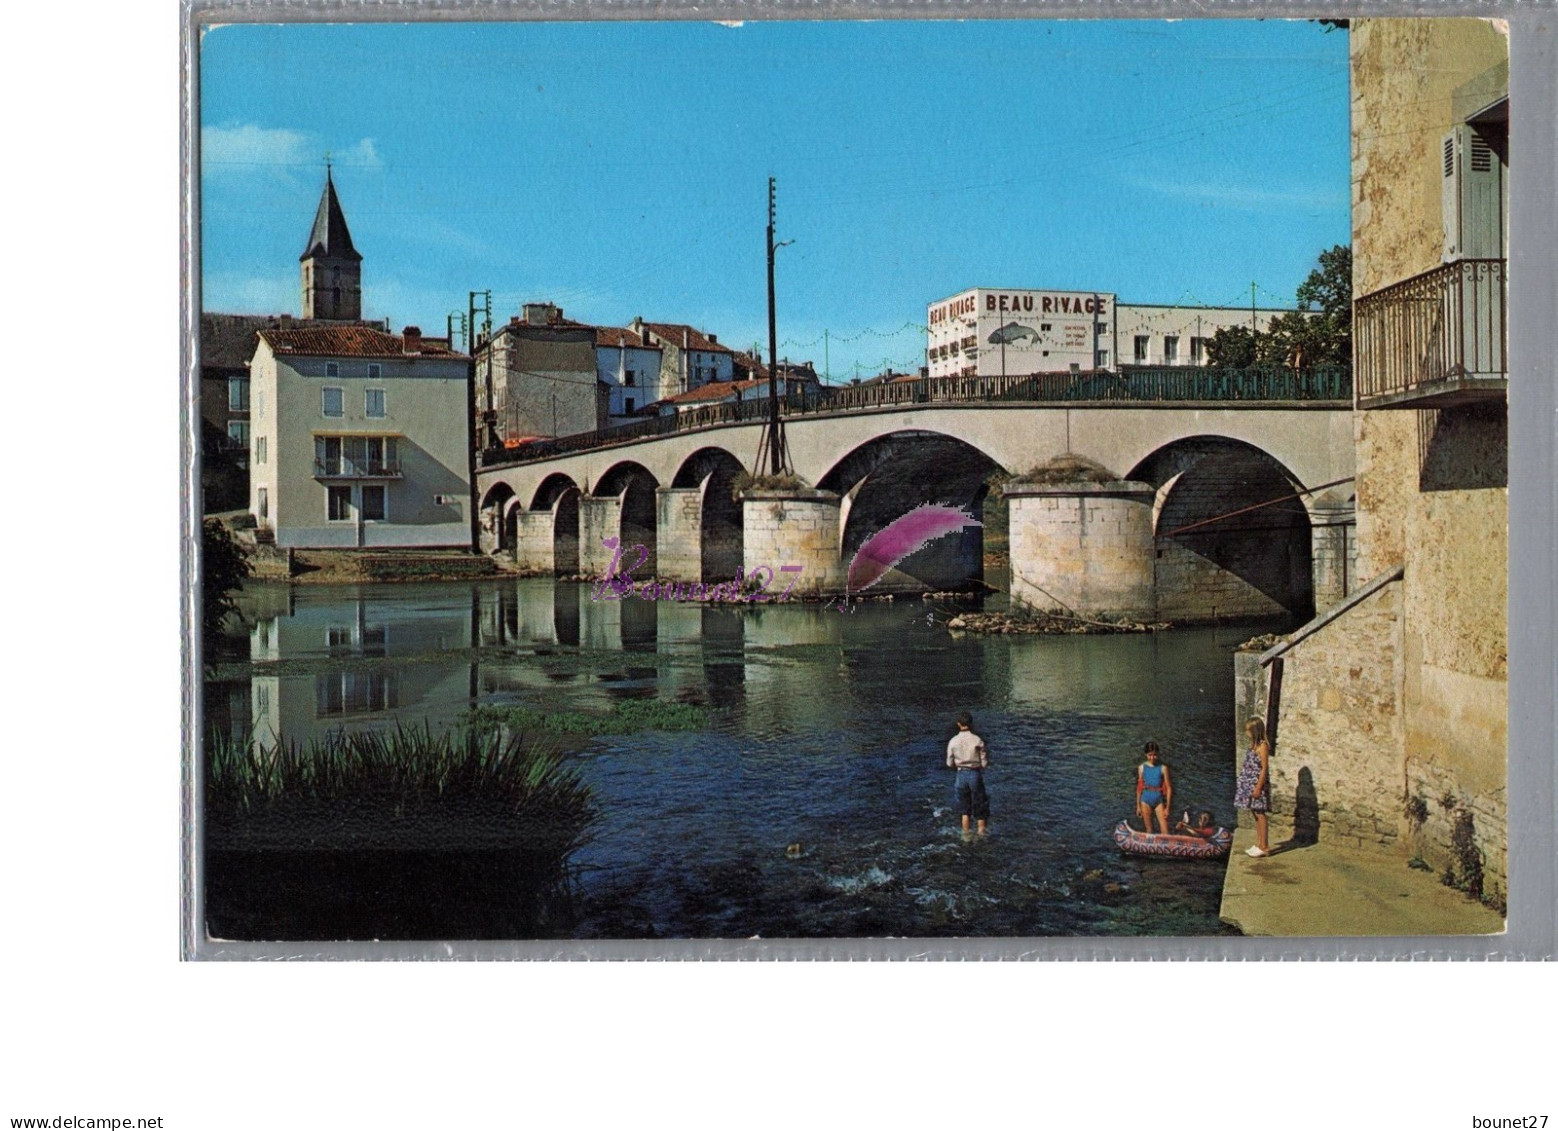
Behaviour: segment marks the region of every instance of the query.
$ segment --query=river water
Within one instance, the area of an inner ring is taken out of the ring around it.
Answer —
[[[850,612],[808,604],[746,609],[637,600],[595,602],[588,587],[539,578],[484,582],[294,587],[251,584],[242,597],[248,658],[223,662],[206,698],[213,723],[304,740],[334,729],[459,721],[474,702],[600,712],[620,698],[661,698],[704,704],[714,711],[710,730],[582,739],[573,755],[602,815],[592,842],[577,855],[575,938],[1194,935],[1216,933],[1224,863],[1126,857],[1112,844],[1112,826],[1132,810],[1134,772],[1144,740],[1157,739],[1175,780],[1177,808],[1206,807],[1221,824],[1233,821],[1233,648],[1258,630],[1251,625],[1110,636],[974,636],[947,632],[955,602],[857,603]],[[967,708],[991,752],[989,834],[967,843],[959,830],[943,753],[957,713]]]

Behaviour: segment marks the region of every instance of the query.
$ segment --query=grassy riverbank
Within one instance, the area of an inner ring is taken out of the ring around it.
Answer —
[[[208,746],[205,814],[207,923],[216,938],[296,939],[543,937],[566,929],[570,900],[568,857],[588,840],[597,816],[590,793],[562,754],[537,736],[478,727],[441,731],[412,726],[379,732],[337,733],[309,744],[212,741]]]
[[[580,735],[618,735],[652,731],[689,731],[706,729],[712,717],[710,709],[693,704],[659,700],[625,700],[614,704],[609,713],[597,714],[570,711],[552,712],[517,706],[481,706],[471,713],[472,723],[481,726],[502,726],[514,731]]]

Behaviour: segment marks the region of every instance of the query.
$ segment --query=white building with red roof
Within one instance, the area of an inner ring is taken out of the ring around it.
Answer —
[[[414,326],[397,336],[365,325],[340,324],[291,329],[261,329],[251,367],[250,510],[259,528],[272,532],[278,546],[301,548],[470,547],[471,523],[468,358],[452,351],[446,341],[423,338]]]
[[[647,322],[641,318],[634,318],[630,330],[641,339],[659,347],[662,352],[659,388],[654,399],[662,400],[708,384],[734,380],[734,351],[719,342],[717,336],[686,324]]]
[[[646,329],[596,327],[595,352],[598,380],[609,389],[608,420],[613,425],[637,419],[635,414],[660,396],[663,348],[654,343]]]

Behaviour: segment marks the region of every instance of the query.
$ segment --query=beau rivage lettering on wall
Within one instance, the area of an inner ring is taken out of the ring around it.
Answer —
[[[953,376],[971,372],[988,375],[1067,370],[1072,366],[1093,368],[1100,343],[1111,349],[1115,328],[1115,295],[1110,292],[975,288],[930,305],[927,312],[929,369],[932,376]]]

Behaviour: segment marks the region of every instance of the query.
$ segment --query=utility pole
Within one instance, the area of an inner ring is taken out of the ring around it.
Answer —
[[[473,351],[477,332],[480,330],[490,334],[492,322],[492,294],[491,290],[469,292],[468,315],[466,325],[468,352]],[[478,324],[477,317],[478,311],[484,315],[482,322]],[[483,301],[478,305],[479,298]]]
[[[766,451],[771,475],[778,476],[789,471],[789,460],[779,412],[777,388],[777,347],[775,293],[775,251],[793,241],[775,242],[775,179],[770,177],[768,183],[768,221],[766,234],[769,350],[769,418],[759,447],[757,463],[760,473]]]

